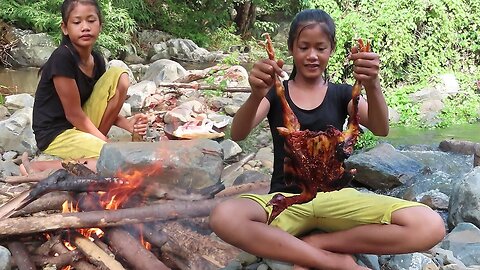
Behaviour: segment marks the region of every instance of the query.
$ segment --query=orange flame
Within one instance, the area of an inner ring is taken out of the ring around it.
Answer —
[[[149,173],[144,173],[138,170],[132,170],[127,172],[120,172],[116,174],[118,178],[124,181],[124,183],[106,192],[97,192],[100,196],[100,202],[99,202],[104,209],[113,210],[118,209],[140,186],[144,178]],[[78,232],[92,241],[94,241],[91,235],[96,234],[99,238],[103,237],[104,233],[100,228],[86,228],[84,229],[77,229]],[[73,202],[65,201],[62,206],[62,212],[64,213],[79,212],[78,205],[73,205]],[[143,239],[143,234],[140,234],[140,241],[145,248],[149,250],[151,249],[151,244]],[[77,248],[67,241],[64,241],[64,245],[71,251]],[[72,266],[67,266],[61,270],[70,270]],[[145,169],[144,172],[151,171],[150,169]]]

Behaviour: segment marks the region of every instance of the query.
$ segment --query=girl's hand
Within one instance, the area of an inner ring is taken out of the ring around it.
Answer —
[[[146,115],[142,113],[138,113],[140,114],[135,114],[135,115],[128,119],[130,128],[129,131],[132,133],[136,133],[142,136],[146,134],[148,126],[148,119]]]
[[[379,85],[379,78],[380,62],[379,55],[373,52],[358,52],[357,48],[353,48],[351,53],[348,57],[349,60],[353,61],[354,67],[353,71],[354,71],[353,75],[357,80],[361,81],[367,91],[371,89],[376,89]]]
[[[275,78],[275,74],[282,75],[282,67],[284,63],[281,59],[277,62],[268,59],[264,59],[259,61],[255,63],[250,73],[249,78],[249,83],[251,87],[252,91],[252,95],[256,97],[260,100],[266,95],[269,89],[273,86]]]

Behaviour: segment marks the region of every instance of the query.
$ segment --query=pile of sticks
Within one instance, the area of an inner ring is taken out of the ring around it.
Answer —
[[[11,251],[14,262],[18,269],[41,269],[48,266],[58,269],[110,269],[220,269],[237,256],[240,251],[234,247],[210,236],[211,232],[208,226],[208,216],[216,204],[245,192],[266,193],[270,184],[266,182],[251,183],[228,188],[216,194],[214,198],[194,201],[159,200],[117,210],[103,210],[86,198],[91,198],[97,191],[107,189],[120,184],[118,179],[101,179],[83,166],[64,166],[65,170],[57,171],[30,187],[26,186],[24,191],[18,193],[0,208],[0,245],[4,245]],[[65,201],[76,202],[81,212],[61,213],[61,206]],[[93,235],[90,239],[79,233],[79,229],[100,228],[104,234],[100,237]],[[68,249],[65,243],[69,243],[74,249]]]
[[[0,22],[0,64],[1,64],[7,67],[10,67],[10,63],[8,61],[9,58],[12,58],[10,54],[9,53],[13,47],[14,48],[19,42],[19,40],[14,38],[11,32],[10,26],[9,26],[5,23],[1,21]]]

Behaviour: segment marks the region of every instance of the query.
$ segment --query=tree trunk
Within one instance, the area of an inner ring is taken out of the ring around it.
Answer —
[[[243,36],[247,36],[255,21],[256,13],[256,5],[249,0],[246,0],[246,1],[234,4],[234,9],[236,10],[237,14],[234,20],[237,26],[237,33]]]

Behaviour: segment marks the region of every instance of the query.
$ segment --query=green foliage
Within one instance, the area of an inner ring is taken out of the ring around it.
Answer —
[[[399,125],[420,126],[419,110],[419,106],[413,103],[410,97],[411,94],[423,88],[428,84],[423,83],[422,84],[402,86],[393,90],[386,95],[385,94],[386,101],[389,106],[395,110],[400,114],[400,118],[397,124]]]
[[[127,10],[123,8],[119,7],[115,7],[111,1],[107,0],[103,0],[101,5],[102,11],[104,18],[104,24],[102,28],[102,33],[99,37],[98,41],[98,45],[102,46],[110,50],[115,54],[116,54],[126,47],[124,46],[129,43],[132,35],[136,29],[136,23],[130,16]]]
[[[3,94],[0,94],[0,105],[6,104],[5,103],[5,98]]]
[[[220,50],[227,51],[231,46],[245,44],[239,36],[235,34],[236,30],[235,25],[231,24],[230,26],[226,27],[220,27],[212,31],[209,36],[210,37],[206,45],[210,50]],[[238,53],[237,56],[238,58]]]
[[[344,1],[326,0],[303,1],[303,7],[316,8],[321,8],[328,12],[335,20],[337,27],[337,44],[336,53],[332,58],[332,64],[329,68],[333,80],[343,80],[352,76],[343,63],[346,55],[354,40],[359,37],[372,40],[374,50],[382,57],[382,74],[384,85],[393,87],[400,83],[416,83],[426,76],[436,73],[440,70],[457,69],[464,69],[470,66],[479,64],[479,55],[480,37],[478,33],[480,10],[480,0],[434,0],[430,1],[418,0],[382,0],[378,1],[370,0]]]
[[[444,100],[444,108],[441,112],[440,117],[441,122],[435,126],[441,128],[451,126],[451,125],[473,123],[479,121],[480,113],[480,96],[475,91],[476,86],[475,82],[479,79],[473,76],[466,76],[463,74],[456,74],[459,81],[460,86],[463,90],[459,93]]]
[[[232,53],[231,53],[227,56],[221,60],[221,63],[233,66],[234,65],[238,65],[240,64],[239,57],[239,53],[240,52],[236,51]]]
[[[22,4],[17,1],[11,0],[0,0],[0,18],[8,22],[11,22],[21,28],[32,29],[38,32],[50,32],[59,31],[60,21],[61,23],[60,6],[63,1],[61,0],[51,0],[29,1],[29,3]]]
[[[371,131],[367,130],[366,130],[361,133],[355,146],[356,149],[360,149],[365,150],[370,149],[374,147],[378,144],[378,137],[374,135]]]
[[[0,19],[10,22],[21,28],[31,29],[37,32],[47,32],[54,37],[59,43],[61,36],[60,24],[61,20],[60,7],[63,1],[58,0],[23,1],[5,0],[0,0]],[[131,35],[134,31],[136,27],[135,21],[131,18],[126,9],[114,6],[111,0],[100,0],[100,4],[104,18],[104,24],[102,27],[102,32],[98,40],[98,45],[102,46],[112,51],[115,56],[131,39]]]
[[[198,45],[203,47],[209,44],[210,39],[209,34],[214,32],[219,28],[228,24],[230,19],[229,10],[230,1],[215,1],[201,0],[191,1],[185,0],[181,1],[175,0],[164,0],[161,4],[157,4],[155,10],[156,22],[156,26],[164,31],[171,33],[178,37],[191,39]]]
[[[427,80],[440,74],[453,72],[467,78],[461,87],[465,91],[444,101],[445,106],[440,115],[440,121],[435,127],[443,127],[453,124],[470,123],[478,120],[479,97],[474,92],[473,77],[478,76],[477,67],[480,63],[480,36],[478,32],[480,25],[480,0],[433,0],[429,1],[419,0],[355,0],[347,1],[325,0],[301,0],[302,8],[322,8],[332,16],[337,26],[337,46],[328,68],[332,81],[352,82],[351,67],[344,64],[349,49],[359,37],[373,41],[373,51],[378,53],[382,61],[381,73],[387,104],[401,114],[399,125],[423,127],[431,127],[430,123],[421,123],[419,115],[419,105],[414,105],[409,95],[434,83]]]

